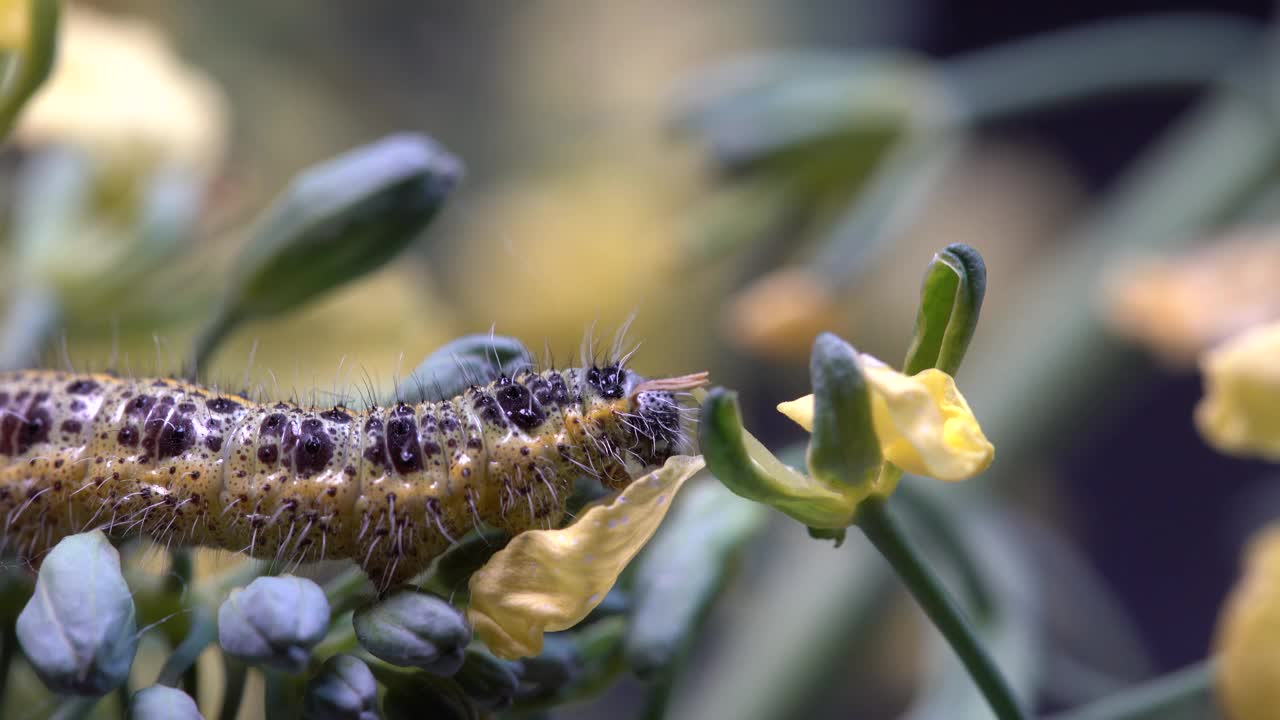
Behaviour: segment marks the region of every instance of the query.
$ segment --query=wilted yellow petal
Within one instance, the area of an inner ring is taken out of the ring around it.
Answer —
[[[985,470],[993,460],[994,448],[984,435],[975,417],[950,376],[940,370],[928,369],[913,376],[907,376],[883,365],[865,361],[862,368],[869,385],[875,429],[885,459],[908,473],[952,481],[967,479]],[[779,411],[807,430],[812,431],[814,407],[813,395],[777,405]]]
[[[1270,720],[1280,705],[1280,653],[1275,652],[1280,643],[1280,527],[1273,527],[1262,534],[1250,544],[1246,559],[1244,577],[1229,595],[1220,615],[1215,641],[1218,658],[1216,686],[1220,698],[1230,720]]]
[[[937,369],[927,369],[913,376],[907,376],[888,367],[865,364],[863,370],[871,390],[873,421],[885,458],[894,465],[909,473],[950,481],[967,479],[985,470],[993,460],[994,448],[984,435],[976,419],[950,375]]]
[[[1195,410],[1195,420],[1202,436],[1217,449],[1228,453],[1254,455],[1280,461],[1280,365],[1276,361],[1280,348],[1280,323],[1274,323],[1247,332],[1206,354],[1202,360],[1206,394]]]
[[[508,659],[536,655],[541,651],[544,632],[568,629],[580,621],[602,600],[624,568],[654,533],[682,484],[705,465],[701,456],[674,456],[662,468],[635,480],[609,504],[593,506],[565,529],[529,531],[520,534],[469,579],[471,602],[467,615],[476,633],[495,655]]]

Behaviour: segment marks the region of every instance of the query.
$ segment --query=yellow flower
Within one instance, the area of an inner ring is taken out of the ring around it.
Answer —
[[[109,167],[146,169],[158,165],[173,165],[204,173],[213,172],[221,159],[228,135],[226,101],[218,88],[205,74],[182,63],[159,30],[146,22],[118,17],[73,4],[68,6],[61,19],[58,60],[46,85],[30,100],[15,130],[15,138],[25,145],[61,144],[79,147]]]
[[[986,470],[994,458],[994,448],[984,435],[975,417],[951,376],[937,369],[927,369],[913,376],[907,376],[872,359],[861,363],[870,393],[874,427],[884,457],[888,462],[906,472],[947,481],[965,480]],[[813,394],[779,404],[778,410],[807,430],[812,431],[814,404]]]
[[[496,656],[509,659],[535,655],[541,652],[544,632],[568,629],[580,621],[602,600],[624,568],[655,532],[680,487],[705,464],[699,456],[674,456],[662,468],[634,481],[610,503],[593,506],[568,527],[558,530],[542,530],[522,532],[469,579],[471,600],[467,615],[478,636]]]
[[[1280,640],[1280,525],[1265,531],[1252,541],[1246,554],[1244,576],[1227,598],[1220,615],[1215,641],[1218,658],[1216,685],[1220,701],[1231,720],[1270,720],[1280,705],[1280,653],[1275,652]]]
[[[1195,410],[1195,420],[1201,435],[1214,447],[1226,453],[1257,456],[1280,461],[1280,364],[1275,361],[1280,355],[1280,323],[1272,323],[1244,333],[1205,355],[1201,363],[1205,379],[1206,394]]]

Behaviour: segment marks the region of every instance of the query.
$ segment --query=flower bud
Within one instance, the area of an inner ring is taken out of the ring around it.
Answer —
[[[485,334],[473,334],[458,338],[442,346],[429,355],[396,389],[396,400],[404,403],[436,402],[459,395],[469,386],[488,382],[502,374],[513,376],[518,370],[531,364],[530,356],[524,345],[515,338]]]
[[[258,577],[245,588],[233,590],[218,610],[218,637],[220,645],[226,653],[250,665],[262,665],[292,673],[300,672],[307,664],[312,647],[324,637],[329,623],[329,606],[323,590],[311,580],[286,575],[275,577]]]
[[[921,291],[921,302],[914,335],[904,367],[904,374],[913,375],[929,368],[937,368],[952,376],[956,374],[975,331],[986,289],[986,267],[981,255],[971,246],[955,243],[935,255],[926,272]]]
[[[33,595],[17,619],[16,634],[25,654],[41,679],[55,693],[87,695],[101,695],[123,684],[127,679],[138,641],[134,600],[121,572],[119,554],[100,530],[67,537],[60,541],[46,557],[39,572]]]
[[[434,218],[462,171],[459,162],[431,139],[421,135],[399,134],[351,151],[301,173],[262,220],[231,274],[237,279],[224,299],[219,315],[201,339],[197,357],[203,361],[226,333],[240,322],[287,312],[330,290],[380,268],[410,245]]]
[[[868,494],[879,475],[883,464],[880,446],[872,419],[871,404],[867,381],[862,372],[856,351],[847,343],[831,333],[822,333],[814,343],[810,367],[814,401],[812,436],[807,452],[807,465],[813,477],[829,487],[853,493],[859,500]]]
[[[154,685],[135,693],[130,703],[129,712],[129,720],[204,720],[194,700],[182,690],[162,685]]]
[[[373,655],[393,665],[415,667],[440,676],[450,676],[457,672],[464,660],[464,652],[472,637],[471,629],[461,613],[440,597],[410,588],[401,588],[393,591],[380,601],[357,610],[353,617],[353,625],[360,644]]]
[[[480,649],[468,649],[464,663],[454,679],[479,708],[490,712],[505,709],[511,705],[520,687],[521,663],[499,659]]]
[[[307,720],[378,720],[377,683],[366,663],[351,655],[341,654],[330,658],[325,662],[316,676],[309,681],[305,691],[303,715]]]

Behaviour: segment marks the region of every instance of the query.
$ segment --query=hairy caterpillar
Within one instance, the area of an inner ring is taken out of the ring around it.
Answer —
[[[289,562],[351,558],[383,589],[414,576],[467,530],[482,523],[513,533],[561,522],[573,479],[587,473],[614,490],[628,484],[632,476],[687,448],[677,392],[702,384],[705,374],[647,381],[615,362],[605,366],[504,375],[442,402],[353,410],[304,408],[289,403],[265,404],[169,379],[126,380],[113,376],[44,371],[0,372],[0,515],[4,520],[2,548],[34,563],[61,537],[99,526],[117,535],[137,531],[164,542],[216,547]]]

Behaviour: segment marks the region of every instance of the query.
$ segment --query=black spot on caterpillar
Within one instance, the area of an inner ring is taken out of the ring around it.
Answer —
[[[35,564],[62,537],[99,526],[114,536],[140,532],[162,542],[214,547],[290,563],[345,558],[355,560],[382,589],[412,577],[464,533],[481,522],[512,533],[560,523],[574,478],[589,474],[611,489],[623,488],[637,474],[689,448],[677,393],[702,383],[704,375],[647,381],[619,365],[505,375],[448,400],[357,411],[260,404],[176,380],[136,380],[35,370],[0,373],[0,516],[4,522],[0,549]]]

